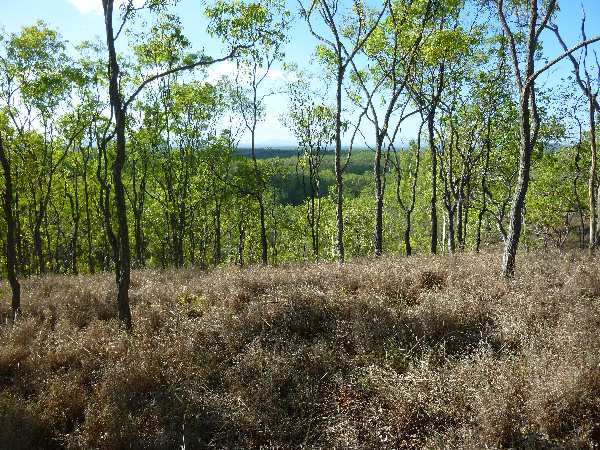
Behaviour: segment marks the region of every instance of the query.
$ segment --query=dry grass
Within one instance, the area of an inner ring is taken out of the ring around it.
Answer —
[[[210,273],[191,271],[138,271],[133,275],[132,300],[136,328],[131,336],[121,331],[115,319],[113,278],[109,274],[75,277],[52,276],[25,281],[23,301],[26,313],[16,326],[0,325],[0,448],[100,448],[104,449],[247,448],[267,447],[290,448],[597,448],[600,437],[600,271],[596,261],[577,255],[521,255],[519,277],[507,283],[497,273],[497,254],[441,258],[416,257],[353,262],[340,269],[334,264],[298,265],[278,268],[220,269]],[[8,289],[4,286],[0,315],[8,315]]]

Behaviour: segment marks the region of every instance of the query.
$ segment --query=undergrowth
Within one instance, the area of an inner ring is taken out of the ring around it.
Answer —
[[[600,270],[596,261],[580,255],[520,255],[517,279],[506,281],[498,274],[498,254],[447,257],[418,257],[355,261],[340,268],[335,264],[299,264],[282,267],[222,268],[207,273],[193,270],[163,271],[142,270],[133,273],[131,295],[135,329],[130,335],[121,330],[116,319],[112,274],[71,277],[51,276],[28,279],[23,284],[24,315],[14,326],[9,324],[9,287],[2,286],[0,338],[0,448],[194,449],[199,448],[465,448],[598,448],[600,437]]]

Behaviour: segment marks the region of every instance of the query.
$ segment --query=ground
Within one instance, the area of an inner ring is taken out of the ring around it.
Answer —
[[[72,448],[135,449],[256,448],[598,448],[600,440],[600,271],[597,260],[578,254],[519,254],[516,279],[507,282],[500,275],[498,253],[449,257],[393,257],[352,262],[341,268],[332,263],[306,263],[273,268],[221,268],[208,272],[185,270],[134,272],[131,295],[134,320],[132,335],[121,330],[115,318],[113,275],[35,277],[23,282],[23,316],[14,326],[5,320],[0,327],[0,448]],[[9,290],[3,284],[0,314],[9,317]]]

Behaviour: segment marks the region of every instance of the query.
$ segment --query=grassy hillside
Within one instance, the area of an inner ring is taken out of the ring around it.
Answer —
[[[521,255],[519,277],[510,283],[498,276],[498,254],[445,258],[411,257],[353,262],[340,269],[334,264],[311,264],[272,268],[224,268],[208,273],[193,271],[140,271],[133,273],[132,299],[135,327],[132,336],[120,331],[115,317],[113,275],[33,278],[24,282],[24,317],[16,326],[0,325],[0,448],[44,448],[167,449],[280,447],[285,448],[593,448],[600,440],[600,271],[597,262],[580,255]],[[8,315],[8,289],[3,286],[1,315]]]

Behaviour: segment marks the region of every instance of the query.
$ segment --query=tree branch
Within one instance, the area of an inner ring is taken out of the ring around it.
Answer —
[[[203,67],[228,60],[236,56],[239,51],[249,48],[249,45],[242,45],[238,46],[235,46],[228,55],[217,59],[206,60],[202,59],[199,61],[170,69],[155,75],[149,77],[142,82],[128,99],[122,104],[125,110],[130,104],[144,88],[146,86],[150,83],[165,76],[167,76],[179,72],[193,69],[197,67],[203,66]]]
[[[525,86],[529,86],[534,82],[537,77],[557,63],[574,52],[590,44],[600,41],[600,35],[591,38],[583,41],[579,43],[570,49],[566,51],[552,60],[532,74],[526,81]]]

